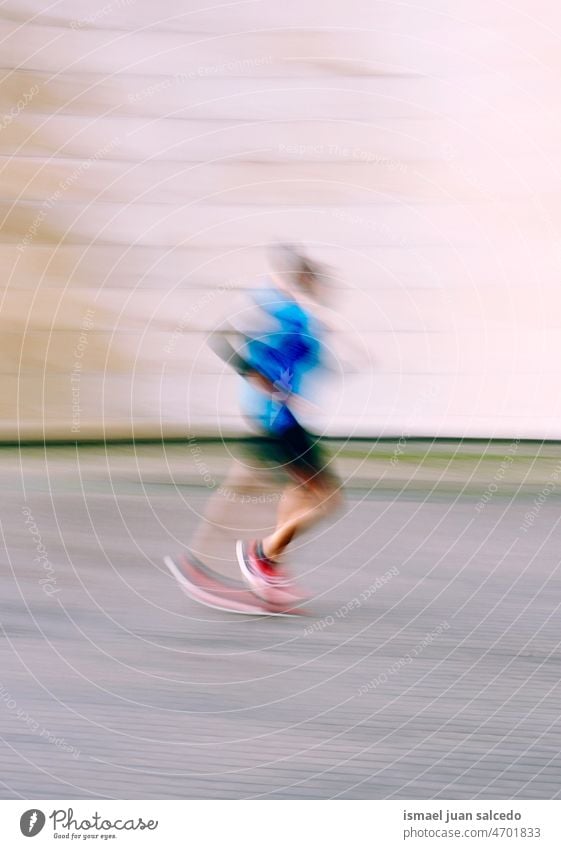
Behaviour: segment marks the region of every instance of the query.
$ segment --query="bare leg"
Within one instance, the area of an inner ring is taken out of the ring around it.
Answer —
[[[316,483],[311,482],[295,484],[286,488],[283,494],[279,508],[276,528],[273,533],[262,541],[263,551],[266,557],[274,560],[280,557],[284,550],[294,537],[317,522],[340,506],[342,499],[338,482],[333,480]]]

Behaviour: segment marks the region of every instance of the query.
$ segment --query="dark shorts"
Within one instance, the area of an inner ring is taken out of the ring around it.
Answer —
[[[334,481],[335,477],[328,467],[328,460],[317,437],[309,433],[300,424],[295,424],[276,435],[265,434],[251,439],[251,450],[258,460],[274,470],[282,470],[301,482],[321,484]]]

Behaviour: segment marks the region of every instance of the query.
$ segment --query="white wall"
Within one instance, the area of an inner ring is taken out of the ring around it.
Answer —
[[[561,12],[552,4],[427,0],[421,8],[353,0],[324,4],[316,0],[243,2],[201,11],[179,0],[110,0],[104,5],[66,0],[47,9],[39,0],[8,0],[0,27],[5,73],[0,91],[2,177],[0,254],[5,272],[0,309],[2,360],[0,380],[1,437],[173,434],[189,432],[236,432],[241,426],[235,396],[235,380],[205,348],[205,334],[226,314],[244,308],[243,292],[264,270],[263,246],[273,237],[306,241],[315,255],[338,267],[342,281],[331,308],[340,330],[332,345],[344,372],[321,390],[326,416],[314,425],[331,433],[560,437],[561,113],[558,106]],[[349,339],[360,352],[347,355]]]

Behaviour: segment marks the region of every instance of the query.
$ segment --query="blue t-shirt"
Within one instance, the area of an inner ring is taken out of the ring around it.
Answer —
[[[319,364],[321,348],[319,324],[302,306],[279,289],[271,287],[258,290],[253,295],[255,303],[274,321],[271,329],[250,338],[246,341],[243,356],[254,369],[269,379],[276,387],[272,396],[261,391],[248,381],[243,381],[242,406],[244,413],[263,430],[277,436],[297,421],[286,403],[289,395],[300,393],[304,375]]]

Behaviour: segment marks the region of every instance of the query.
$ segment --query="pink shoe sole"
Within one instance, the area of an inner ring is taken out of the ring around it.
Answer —
[[[247,564],[244,544],[242,540],[236,541],[236,553],[238,562],[242,575],[252,592],[259,598],[270,604],[282,606],[291,603],[300,603],[304,602],[309,598],[306,594],[296,589],[293,584],[289,583],[276,585],[270,583],[265,580],[258,577],[249,569]]]

